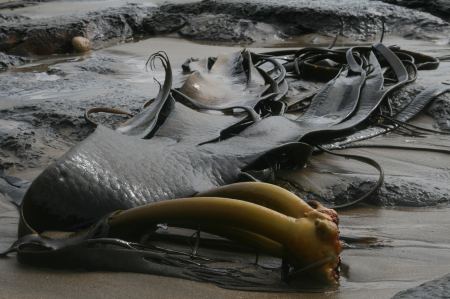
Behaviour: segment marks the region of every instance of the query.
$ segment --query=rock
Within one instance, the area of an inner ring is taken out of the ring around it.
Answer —
[[[38,4],[40,2],[44,2],[53,1],[51,0],[10,0],[12,1],[1,2],[0,5],[0,9],[14,9],[18,8],[25,7]]]
[[[381,30],[381,25],[384,20],[388,29],[395,28],[395,35],[427,39],[436,37],[438,35],[443,38],[448,38],[449,24],[441,19],[426,13],[377,1],[364,0],[358,1],[345,0],[335,1],[319,0],[315,1],[305,0],[281,0],[277,1],[263,0],[246,1],[230,0],[205,0],[201,2],[182,4],[169,4],[161,6],[161,10],[171,13],[181,13],[186,17],[188,24],[194,22],[196,18],[201,18],[205,15],[229,15],[231,19],[243,19],[252,21],[261,22],[275,26],[285,34],[291,36],[314,32],[329,35],[343,30],[344,35],[357,40],[366,40],[373,39]],[[212,34],[206,34],[205,39],[209,38]],[[410,33],[414,31],[414,37]],[[212,29],[218,27],[213,25]],[[197,35],[197,39],[202,37]]]
[[[93,48],[99,48],[114,41],[114,42],[123,41],[131,38],[136,34],[140,34],[144,32],[142,25],[143,19],[152,13],[157,8],[153,7],[143,7],[135,5],[127,5],[122,7],[114,8],[66,17],[57,17],[42,19],[35,19],[25,20],[21,22],[7,23],[0,25],[0,50],[10,54],[14,54],[27,55],[31,54],[46,55],[57,53],[68,53],[73,51],[72,40],[73,36],[83,36],[89,39]]]
[[[144,6],[133,4],[86,13],[63,17],[23,19],[17,16],[15,22],[11,17],[0,19],[0,52],[25,56],[31,54],[46,55],[56,53],[67,53],[73,50],[72,40],[73,36],[82,36],[90,40],[91,48],[98,48],[118,42],[128,40],[137,36],[163,34],[177,31],[182,35],[193,39],[219,41],[229,41],[235,43],[261,41],[276,42],[283,37],[296,36],[308,33],[316,33],[331,36],[342,30],[344,35],[353,40],[373,40],[381,30],[381,23],[385,21],[388,32],[395,28],[395,35],[411,38],[428,39],[448,39],[449,24],[441,19],[431,14],[378,1],[368,0],[355,1],[349,0],[334,1],[286,0],[273,1],[265,0],[244,1],[230,0],[205,0],[201,2],[187,3],[171,3],[156,7]]]
[[[29,20],[30,18],[24,16],[18,15],[8,15],[0,14],[0,23],[15,22],[23,21],[25,20]]]
[[[426,112],[434,118],[436,123],[436,129],[441,130],[450,131],[450,91],[437,99],[431,103],[428,107]]]
[[[158,94],[158,84],[150,84],[144,88],[140,88],[141,83],[134,83],[123,78],[148,78],[148,82],[152,83],[152,78],[146,71],[144,67],[146,59],[136,61],[128,57],[125,62],[123,56],[114,54],[98,52],[81,60],[65,62],[59,62],[48,66],[47,72],[42,65],[36,69],[22,72],[0,73],[0,168],[11,169],[39,169],[46,166],[69,149],[74,144],[83,139],[91,133],[93,128],[83,117],[85,109],[92,107],[116,107],[134,112],[140,109],[151,95]],[[100,123],[113,126],[123,122],[126,118],[114,115],[101,113],[93,117]],[[129,64],[130,59],[135,62]]]
[[[143,27],[145,32],[152,35],[168,33],[174,32],[184,26],[186,22],[185,18],[180,14],[174,14],[161,12],[157,12],[149,17],[144,18],[143,23]]]
[[[28,59],[23,57],[12,55],[8,55],[4,53],[0,52],[0,71],[4,71],[11,67],[17,66],[28,62],[31,61]]]
[[[392,4],[406,7],[414,9],[418,9],[422,11],[428,12],[443,19],[448,22],[450,21],[450,1],[446,0],[381,0],[384,2]]]
[[[448,274],[441,278],[427,282],[421,285],[414,288],[409,289],[400,292],[394,295],[393,299],[425,299],[446,298],[450,298],[450,274]]]
[[[183,36],[193,39],[216,41],[250,42],[263,41],[268,38],[271,39],[280,38],[285,35],[274,26],[259,22],[235,17],[228,15],[219,14],[215,15],[211,14],[201,14],[197,16],[190,18],[185,26],[178,31]]]
[[[75,51],[81,53],[86,52],[91,50],[91,48],[90,41],[86,38],[81,36],[77,36],[72,38],[72,45]]]

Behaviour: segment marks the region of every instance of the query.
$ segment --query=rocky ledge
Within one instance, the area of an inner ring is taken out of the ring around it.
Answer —
[[[289,37],[312,33],[333,36],[339,32],[353,40],[373,40],[381,31],[383,21],[388,32],[402,37],[424,39],[448,39],[449,24],[442,19],[428,13],[378,1],[362,0],[357,2],[346,0],[333,3],[325,0],[312,1],[304,0],[286,0],[274,2],[266,0],[248,1],[224,0],[205,0],[200,2],[188,3],[170,3],[158,7],[138,4],[133,4],[65,17],[37,18],[32,19],[18,15],[4,14],[0,11],[0,52],[25,56],[32,54],[43,55],[73,52],[72,37],[81,36],[89,39],[94,49],[136,37],[149,36],[176,32],[185,37],[198,40],[240,43],[264,42],[269,43]],[[62,1],[55,1],[55,5],[64,5]]]
[[[397,5],[428,12],[441,18],[447,21],[450,21],[450,2],[447,0],[381,0],[384,2]]]
[[[446,298],[450,298],[450,274],[448,274],[441,278],[427,282],[417,287],[405,290],[398,293],[392,299],[423,299]]]

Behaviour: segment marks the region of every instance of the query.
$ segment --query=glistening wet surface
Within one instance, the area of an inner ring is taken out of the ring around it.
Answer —
[[[78,130],[87,130],[82,115],[85,108],[95,105],[119,106],[125,108],[137,109],[158,91],[153,76],[162,81],[163,75],[160,68],[155,72],[145,72],[145,61],[151,53],[161,50],[166,51],[176,72],[176,81],[181,78],[180,66],[186,58],[214,56],[220,53],[230,53],[238,48],[232,47],[200,45],[175,38],[160,37],[116,46],[82,56],[55,56],[0,74],[1,87],[0,119],[11,132],[15,126],[26,132],[28,126],[34,127],[34,142],[22,151],[27,154],[39,147],[40,156],[24,158],[9,156],[0,160],[18,164],[8,170],[9,174],[32,179],[47,165],[89,133],[77,134]],[[388,208],[367,206],[340,212],[342,236],[351,237],[370,237],[373,242],[351,246],[342,253],[343,268],[340,288],[334,292],[314,294],[301,294],[306,298],[389,298],[397,292],[441,276],[450,272],[450,239],[448,235],[450,224],[450,209],[447,202],[439,206],[415,208]],[[229,291],[211,285],[178,279],[131,273],[118,273],[71,271],[60,271],[27,267],[19,264],[14,258],[0,259],[0,298],[19,298],[94,297],[98,298],[129,297],[184,298],[188,297],[213,298],[298,298],[299,294],[270,294]],[[404,153],[379,149],[355,150],[348,151],[369,154],[385,163],[387,174],[394,176],[413,176],[411,172],[421,173],[422,177],[432,180],[450,168],[448,156],[442,155]],[[336,175],[349,181],[363,174],[370,177],[372,171],[350,161],[317,158],[316,163],[330,175],[328,180],[331,185]],[[7,203],[0,196],[0,244],[3,250],[16,238],[17,214],[14,207]],[[388,39],[387,44],[397,43],[404,47],[439,56],[449,54],[448,46],[430,43]],[[417,141],[444,145],[449,137],[441,137],[443,141],[429,137]],[[54,117],[53,121],[39,121],[39,117]],[[64,118],[71,120],[76,125],[65,125]],[[422,123],[430,124],[432,120],[423,118]],[[394,141],[392,136],[379,142]],[[289,44],[289,46],[304,46],[304,44]],[[42,113],[46,109],[55,115]],[[429,76],[424,71],[418,75]],[[442,80],[450,79],[441,74]]]

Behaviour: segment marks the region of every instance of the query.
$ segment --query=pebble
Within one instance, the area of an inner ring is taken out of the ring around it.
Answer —
[[[75,51],[81,53],[89,51],[91,48],[91,47],[89,39],[86,38],[81,36],[77,36],[72,38],[72,45]]]

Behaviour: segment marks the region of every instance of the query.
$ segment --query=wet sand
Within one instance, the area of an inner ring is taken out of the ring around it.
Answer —
[[[380,247],[360,249],[345,249],[342,255],[344,270],[340,288],[336,292],[304,294],[281,294],[246,292],[225,290],[210,284],[200,283],[179,279],[144,274],[100,272],[66,271],[34,268],[18,264],[14,257],[0,260],[0,298],[120,298],[124,297],[135,298],[230,298],[319,298],[389,298],[397,292],[431,279],[437,278],[447,273],[450,262],[450,243],[448,239],[448,233],[450,209],[423,208],[419,209],[384,209],[373,207],[365,207],[352,210],[341,214],[341,229],[343,235],[376,237],[380,243]],[[17,220],[17,214],[14,207],[2,201],[0,205],[0,243],[2,250],[14,240]]]
[[[439,277],[450,272],[450,239],[447,234],[450,223],[450,208],[446,205],[431,208],[397,208],[363,207],[341,212],[341,231],[344,236],[377,237],[378,246],[361,248],[347,249],[342,254],[344,267],[340,288],[336,292],[313,294],[280,294],[241,292],[225,290],[212,285],[179,279],[140,274],[73,271],[60,271],[32,268],[18,264],[14,257],[0,260],[0,298],[80,298],[118,298],[122,297],[139,298],[145,297],[160,298],[233,298],[389,298],[399,291]],[[187,57],[201,57],[236,51],[234,47],[212,46],[203,46],[173,38],[156,38],[134,43],[127,43],[96,52],[90,55],[115,55],[123,58],[126,66],[122,71],[106,77],[113,79],[125,79],[142,94],[151,94],[155,92],[152,76],[145,72],[143,66],[149,54],[159,50],[166,50],[176,71]],[[432,155],[410,154],[400,159],[405,153],[375,149],[353,149],[347,151],[372,155],[376,159],[380,159],[389,176],[406,176],[414,171],[419,178],[428,177],[431,181],[436,173],[448,173],[450,161],[445,155]],[[373,170],[347,161],[324,157],[315,159],[320,175],[329,174],[330,185],[338,177],[350,179],[363,174],[371,178]],[[17,211],[0,196],[0,250],[5,248],[15,240],[17,223]],[[39,98],[25,94],[20,102],[13,98],[0,104],[3,108],[20,106],[33,101],[38,104],[49,100],[57,101],[61,90],[51,91]],[[92,96],[106,94],[105,89],[92,87],[92,90],[84,90],[80,95],[75,91],[70,99],[80,106],[85,104],[81,98],[88,95]],[[12,169],[7,173],[30,179],[36,176],[45,164],[32,169]],[[422,46],[424,52],[442,54],[448,50],[448,46],[428,45]],[[52,160],[65,152],[71,144],[69,142],[53,151],[46,151]],[[414,42],[405,46],[414,49]],[[418,120],[429,124],[430,119]],[[448,136],[441,139],[448,143]],[[34,73],[46,74],[32,69]],[[440,140],[427,140],[436,143]],[[426,171],[417,173],[421,169]]]

